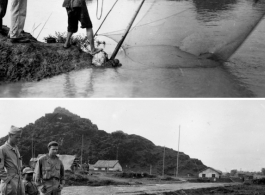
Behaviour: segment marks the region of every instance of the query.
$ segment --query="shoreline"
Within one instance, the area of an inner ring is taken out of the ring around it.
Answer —
[[[29,33],[23,33],[32,42],[28,43],[11,43],[7,36],[0,34],[0,85],[3,84],[12,83],[21,81],[24,82],[39,81],[43,79],[48,78],[75,70],[94,67],[99,68],[92,65],[92,56],[73,45],[68,49],[63,48],[63,43],[43,43],[38,41]],[[7,33],[10,29],[5,26],[3,27]]]

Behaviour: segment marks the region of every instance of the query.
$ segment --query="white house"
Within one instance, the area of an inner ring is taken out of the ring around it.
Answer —
[[[120,165],[118,160],[98,160],[95,164],[94,166],[94,170],[109,171],[122,171],[122,169],[121,165]]]
[[[210,167],[207,168],[199,173],[199,178],[220,178],[222,174],[222,172],[218,170],[216,170]]]

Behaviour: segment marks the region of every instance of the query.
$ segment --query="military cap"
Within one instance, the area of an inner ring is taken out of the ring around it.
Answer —
[[[53,145],[59,146],[57,145],[59,145],[56,141],[52,141],[48,144],[48,148]]]
[[[23,169],[23,174],[33,173],[34,171],[29,167],[27,167]]]
[[[9,131],[9,134],[21,134],[22,130],[21,128],[16,127],[12,125]]]

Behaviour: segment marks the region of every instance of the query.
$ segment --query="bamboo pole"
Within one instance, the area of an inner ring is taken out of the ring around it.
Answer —
[[[81,168],[82,166],[83,157],[82,159],[83,152],[83,134],[82,136],[82,140],[81,153]]]
[[[117,45],[111,57],[110,56],[110,60],[114,60],[117,54],[125,39],[132,25],[140,10],[145,0],[142,0],[142,1],[135,13],[132,19],[128,25],[126,29],[124,34],[123,35],[121,39]]]
[[[164,172],[165,158],[165,145],[164,147],[163,160],[163,171],[162,175],[164,178]]]
[[[179,128],[179,133],[178,144],[178,148],[177,161],[177,165],[176,178],[178,176],[178,172],[179,160],[179,151],[180,137],[180,125]]]
[[[115,5],[118,1],[119,0],[115,0],[117,1],[114,3],[112,7],[107,14],[99,27],[94,35],[94,37],[95,37],[102,26],[110,12],[111,12]]]

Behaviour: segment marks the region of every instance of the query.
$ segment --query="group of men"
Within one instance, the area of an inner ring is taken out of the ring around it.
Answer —
[[[39,158],[35,167],[34,172],[30,167],[22,169],[22,159],[17,146],[18,142],[21,137],[22,133],[22,129],[12,125],[8,134],[8,139],[5,144],[0,147],[0,172],[1,186],[0,188],[2,195],[39,195],[37,194],[46,195],[60,195],[63,187],[65,183],[64,174],[64,167],[62,161],[57,157],[58,147],[58,142],[53,141],[48,144],[49,153]],[[32,181],[31,179],[31,175],[33,175]]]
[[[71,38],[73,34],[77,32],[78,28],[78,23],[80,20],[81,28],[86,28],[87,37],[90,44],[91,51],[89,53],[93,55],[97,53],[102,50],[95,48],[94,43],[94,36],[92,23],[90,19],[85,0],[64,0],[63,5],[66,9],[68,17],[68,22],[67,35],[66,40],[63,46],[66,49],[71,47]],[[8,35],[12,43],[27,43],[31,41],[25,36],[23,36],[27,10],[27,0],[9,0],[11,4],[11,18],[10,29]],[[0,33],[5,35],[5,31],[3,28],[3,19],[6,13],[8,2],[8,0],[0,0]]]

